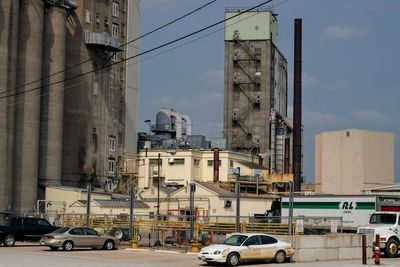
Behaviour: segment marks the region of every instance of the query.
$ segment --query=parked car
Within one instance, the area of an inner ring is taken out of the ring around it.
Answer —
[[[120,244],[120,240],[118,238],[102,234],[98,232],[93,229],[84,227],[74,227],[76,228],[63,227],[49,234],[44,235],[40,240],[40,244],[44,246],[49,246],[51,250],[57,250],[61,247],[66,251],[70,251],[74,248],[81,248],[86,247],[91,248],[111,250],[113,249],[117,249]]]
[[[247,261],[274,260],[278,263],[282,263],[293,256],[294,250],[291,245],[291,244],[281,241],[274,237],[269,235],[258,233],[236,233],[231,235],[221,244],[215,244],[202,248],[197,257],[208,264],[217,263],[225,263],[230,266],[237,266],[240,262]]]
[[[16,241],[39,241],[43,234],[49,233],[54,231],[59,228],[50,224],[47,220],[42,218],[26,217],[15,217],[11,219],[9,226],[0,226],[0,244],[3,243],[6,247],[13,246]]]

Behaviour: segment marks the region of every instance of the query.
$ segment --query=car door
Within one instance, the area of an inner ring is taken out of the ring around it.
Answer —
[[[69,231],[70,238],[73,242],[75,247],[85,247],[85,234],[83,228],[74,228],[70,230]]]
[[[32,241],[39,240],[41,236],[42,235],[38,232],[39,228],[37,221],[37,219],[33,218],[24,218],[23,221],[23,227],[24,239]]]
[[[40,236],[41,236],[50,232],[52,232],[53,229],[51,224],[46,220],[42,219],[37,219],[37,231]]]
[[[267,235],[262,235],[260,236],[261,242],[260,251],[260,260],[263,259],[274,259],[275,255],[277,251],[277,246],[278,240],[275,238],[271,236]]]
[[[104,245],[103,237],[99,235],[100,234],[96,231],[90,228],[84,228],[85,234],[86,234],[85,241],[86,246],[91,247],[102,247],[103,243]]]
[[[241,258],[247,260],[256,260],[261,258],[261,245],[260,236],[258,235],[255,235],[251,236],[241,245],[245,247],[241,254]]]

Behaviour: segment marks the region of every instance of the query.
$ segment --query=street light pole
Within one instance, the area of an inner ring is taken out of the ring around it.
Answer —
[[[157,180],[157,207],[156,220],[157,224],[156,239],[156,244],[157,250],[159,247],[159,242],[160,244],[159,237],[159,226],[160,208],[160,167],[161,153],[158,153],[157,170],[158,179]]]

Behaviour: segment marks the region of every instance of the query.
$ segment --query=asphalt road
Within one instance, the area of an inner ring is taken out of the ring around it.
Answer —
[[[196,258],[196,254],[190,253],[186,254],[181,252],[149,249],[128,250],[123,248],[113,251],[93,250],[89,249],[75,250],[70,252],[58,251],[51,251],[46,247],[35,245],[18,244],[14,247],[0,247],[0,267],[23,267],[27,266],[32,267],[45,267],[49,266],[60,267],[78,267],[82,266],[89,267],[103,267],[114,266],[123,267],[127,266],[142,267],[178,267],[209,266]],[[246,263],[241,266],[255,267],[262,266],[266,267],[285,266],[301,267],[316,266],[322,266],[326,267],[337,266],[366,266],[361,264],[361,260],[355,261],[316,262],[279,264],[271,263]],[[382,266],[400,266],[400,257],[394,259],[382,258]],[[373,267],[373,261],[369,258],[368,263]]]

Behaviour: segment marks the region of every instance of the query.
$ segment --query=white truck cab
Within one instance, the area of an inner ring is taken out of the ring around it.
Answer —
[[[380,239],[379,243],[380,245],[380,249],[384,252],[385,256],[394,258],[398,256],[400,240],[400,212],[376,212],[371,215],[370,220],[368,225],[357,228],[357,233],[371,235],[375,236],[379,235]],[[375,241],[374,244],[375,247]]]

